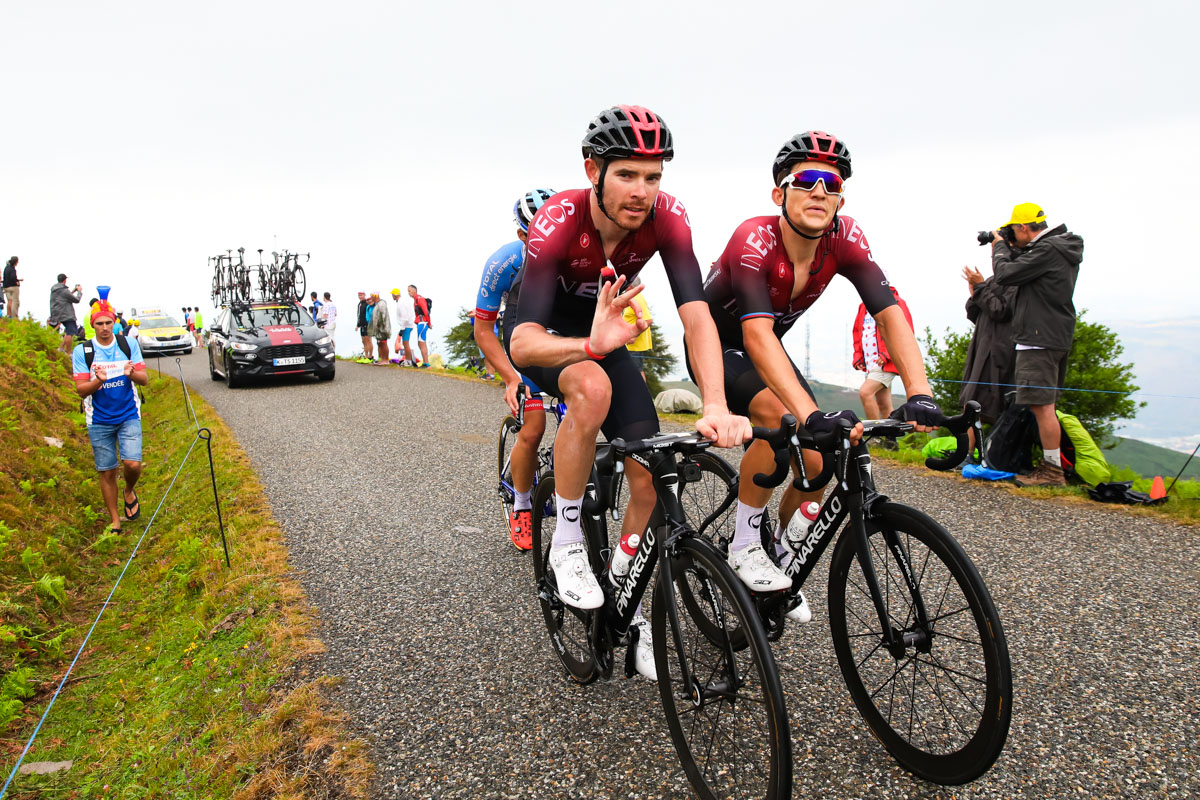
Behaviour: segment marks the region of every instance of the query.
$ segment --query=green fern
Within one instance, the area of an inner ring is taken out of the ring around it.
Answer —
[[[65,605],[66,600],[65,593],[65,579],[63,576],[47,574],[46,573],[35,583],[35,589],[40,594],[52,598],[57,601],[59,605]]]

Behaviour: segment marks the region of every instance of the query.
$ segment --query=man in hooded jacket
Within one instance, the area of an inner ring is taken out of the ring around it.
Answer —
[[[1065,380],[1068,355],[1072,344],[1076,318],[1073,295],[1084,248],[1083,238],[1067,230],[1065,224],[1049,229],[1044,211],[1034,203],[1023,203],[1014,207],[1011,219],[1001,228],[1008,228],[1015,246],[1010,246],[999,230],[992,244],[993,271],[997,285],[1017,287],[1013,318],[1017,402],[1029,405],[1037,421],[1044,459],[1033,473],[1018,480],[1020,486],[1065,486],[1065,476],[1061,464],[1061,429],[1055,413],[1055,403]]]

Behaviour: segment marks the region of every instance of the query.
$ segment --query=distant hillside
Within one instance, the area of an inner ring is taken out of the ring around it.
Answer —
[[[1160,475],[1169,480],[1181,469],[1188,458],[1188,454],[1150,444],[1134,439],[1122,438],[1112,450],[1105,451],[1105,456],[1112,467],[1125,466],[1146,477]],[[1188,466],[1182,478],[1200,479],[1200,454]]]
[[[1113,449],[1104,451],[1106,459],[1114,467],[1127,467],[1145,477],[1160,475],[1168,480],[1176,475],[1187,459],[1187,454],[1131,438],[1119,438],[1119,442]],[[819,407],[826,410],[850,408],[861,414],[861,405],[857,390],[811,380],[810,385],[814,392]],[[1200,480],[1200,454],[1189,465],[1183,477]],[[689,380],[663,383],[667,388],[683,388],[698,394],[696,386]],[[897,396],[896,404],[902,403],[904,399]]]

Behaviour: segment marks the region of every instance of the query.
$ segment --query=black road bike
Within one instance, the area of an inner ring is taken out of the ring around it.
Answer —
[[[777,561],[794,582],[788,591],[752,595],[770,640],[778,639],[784,629],[785,615],[828,546],[836,540],[830,566],[827,597],[831,634],[838,663],[854,703],[876,737],[901,765],[919,777],[944,785],[962,784],[977,778],[992,766],[1005,744],[1012,712],[1012,682],[1008,648],[998,613],[981,575],[958,542],[939,523],[918,510],[890,500],[876,489],[867,442],[872,437],[897,437],[911,431],[913,425],[892,420],[865,421],[862,441],[851,446],[848,425],[827,435],[812,436],[787,414],[780,429],[755,429],[755,437],[767,440],[776,451],[776,472],[754,476],[755,483],[764,487],[780,485],[795,465],[794,487],[807,491],[822,487],[832,476],[836,481],[799,551]],[[933,469],[948,469],[962,462],[968,453],[967,430],[973,426],[979,439],[978,405],[970,402],[963,414],[944,423],[958,439],[954,455],[925,461]],[[815,449],[825,457],[821,474],[810,480],[805,474],[800,449]],[[763,548],[775,559],[776,551],[771,532],[764,525]],[[729,543],[718,539],[718,550]]]
[[[533,499],[534,571],[540,604],[554,652],[571,678],[583,685],[613,674],[614,646],[627,645],[625,673],[633,675],[633,652],[640,629],[629,625],[658,568],[651,617],[651,632],[660,694],[673,743],[692,787],[701,798],[785,798],[791,795],[791,741],[779,675],[761,617],[748,592],[717,549],[690,526],[678,492],[686,473],[700,473],[693,459],[712,444],[693,431],[628,442],[619,439],[599,447],[584,498],[581,520],[590,563],[606,595],[602,608],[585,612],[562,603],[548,560],[556,521],[553,471],[541,475]],[[609,579],[610,547],[604,513],[613,506],[626,458],[632,458],[651,472],[657,496],[656,509],[623,581],[617,585]]]

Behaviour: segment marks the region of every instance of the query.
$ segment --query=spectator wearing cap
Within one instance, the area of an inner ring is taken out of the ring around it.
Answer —
[[[368,333],[368,323],[369,321],[367,312],[370,307],[369,299],[364,291],[358,291],[358,300],[356,324],[359,331],[363,348],[363,358],[369,360],[373,360],[373,349],[372,340]]]
[[[73,289],[68,289],[66,284],[67,276],[64,272],[57,275],[57,283],[52,286],[50,297],[50,315],[47,323],[52,327],[63,326],[63,339],[59,350],[65,353],[70,353],[73,342],[79,332],[79,328],[75,314],[74,305],[80,302],[82,294],[82,287],[77,283]]]
[[[77,391],[82,401],[96,468],[99,474],[102,495],[111,520],[111,529],[120,532],[122,520],[117,507],[117,470],[124,466],[124,520],[133,521],[140,517],[140,504],[135,488],[142,469],[142,433],[140,419],[140,399],[133,384],[143,386],[148,383],[148,375],[137,338],[114,335],[113,328],[117,316],[108,302],[101,300],[91,311],[90,322],[97,332],[95,338],[76,345],[72,353],[73,373]]]
[[[7,317],[15,319],[19,317],[19,296],[20,284],[24,281],[17,276],[17,265],[20,259],[16,256],[12,256],[8,260],[3,270],[2,283],[4,301],[7,307]]]
[[[369,325],[369,333],[375,341],[377,352],[377,357],[374,363],[378,365],[388,364],[388,341],[391,335],[391,313],[388,308],[386,302],[381,299],[378,293],[372,293],[371,300],[373,309]]]
[[[1017,480],[1019,486],[1065,486],[1065,476],[1061,464],[1061,428],[1055,413],[1056,400],[1064,384],[1076,318],[1073,297],[1084,247],[1083,238],[1067,230],[1065,224],[1049,229],[1044,210],[1034,203],[1022,203],[1014,207],[1011,219],[1000,228],[1008,228],[1014,244],[1010,246],[999,229],[992,244],[993,273],[997,285],[1017,287],[1013,311],[1013,337],[1015,357],[1016,402],[1029,405],[1037,421],[1044,456],[1036,471]]]

